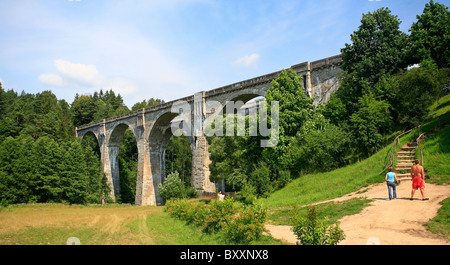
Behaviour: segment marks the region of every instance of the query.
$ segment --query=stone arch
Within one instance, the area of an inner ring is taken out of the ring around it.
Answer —
[[[171,131],[171,127],[169,125],[166,130],[164,135],[165,135],[164,139],[162,143],[161,166],[162,166],[161,175],[162,177],[161,182],[164,183],[164,181],[167,176],[170,169],[166,167],[167,159],[166,161],[167,156],[167,152],[170,145],[171,141],[175,138],[181,137],[186,139],[189,146],[189,151],[190,149],[189,157],[192,164],[192,151],[194,147],[194,140],[192,136],[187,136],[183,135],[177,136],[173,135]],[[189,179],[191,179],[192,175],[192,165],[191,163],[191,167],[189,170]],[[181,177],[182,172],[179,172]]]
[[[128,128],[132,131],[137,143],[136,133],[133,126],[126,122],[122,122],[114,125],[110,130],[109,136],[107,140],[107,152],[108,156],[109,168],[110,172],[105,172],[107,177],[108,181],[112,187],[112,195],[115,199],[120,193],[120,179],[119,156],[119,149],[125,133]]]
[[[210,99],[215,100],[221,103],[222,107],[222,114],[226,114],[226,109],[227,111],[226,104],[228,102],[235,102],[242,101],[244,104],[255,98],[260,97],[265,97],[267,92],[270,87],[270,84],[265,84],[265,85],[257,87],[253,87],[235,91],[221,95],[213,97]],[[215,113],[218,114],[217,110]]]
[[[100,141],[102,140],[97,130],[88,129],[86,130],[79,131],[77,132],[77,136],[81,141],[83,140],[85,136],[90,134],[94,135],[96,140],[97,140],[98,145],[101,146],[102,142]]]
[[[241,100],[245,103],[254,98],[260,96],[265,97],[266,94],[271,85],[267,84],[259,87],[254,87],[242,89],[243,90],[238,90],[225,94],[221,103],[223,104],[227,101],[234,101]]]
[[[159,195],[158,187],[163,181],[166,176],[165,173],[165,153],[169,140],[172,135],[172,131],[170,125],[172,120],[180,114],[167,111],[157,116],[155,121],[150,129],[148,137],[149,141],[150,162],[151,168],[151,172],[156,202],[158,204],[162,204],[163,202],[162,198]]]
[[[98,135],[92,130],[88,130],[88,131],[83,132],[83,134],[78,136],[79,138],[82,142],[83,144],[86,140],[86,136],[92,135],[94,137],[95,141],[95,146],[93,151],[97,154],[98,154],[99,159],[101,160],[101,148]]]

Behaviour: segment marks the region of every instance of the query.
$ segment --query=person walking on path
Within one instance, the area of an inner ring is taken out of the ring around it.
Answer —
[[[420,163],[418,159],[415,160],[415,165],[413,165],[411,169],[412,187],[411,197],[410,200],[413,200],[414,194],[417,189],[421,189],[420,190],[422,196],[422,200],[428,200],[428,198],[425,198],[425,194],[424,192],[425,186],[424,177],[425,179],[424,168],[418,163]]]
[[[389,171],[386,175],[385,180],[387,183],[388,190],[389,196],[389,200],[396,199],[397,199],[396,188],[396,184],[394,183],[398,180],[397,179],[392,167],[389,167]],[[391,188],[393,191],[393,195],[392,197]]]

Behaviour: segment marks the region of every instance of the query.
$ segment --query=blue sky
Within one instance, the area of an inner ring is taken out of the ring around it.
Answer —
[[[371,12],[382,7],[387,7],[402,21],[401,30],[406,32],[430,0],[222,0],[13,0],[0,0],[0,81],[5,89],[35,93],[50,89],[58,98],[71,103],[76,93],[91,94],[95,91],[112,89],[123,96],[126,105],[131,108],[134,103],[153,97],[168,101],[226,85],[280,70],[305,61],[312,61],[339,54],[345,43],[350,43],[350,34],[358,28],[363,13]],[[449,0],[435,1],[449,6]]]

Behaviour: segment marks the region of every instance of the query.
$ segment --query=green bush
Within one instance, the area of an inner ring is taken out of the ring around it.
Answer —
[[[160,196],[165,200],[167,200],[175,198],[187,198],[194,197],[198,196],[197,193],[193,187],[186,187],[182,180],[179,177],[179,172],[175,172],[168,175],[163,184],[159,184],[159,187],[158,185]]]
[[[237,192],[234,198],[238,201],[243,203],[246,204],[253,204],[253,203],[257,198],[256,192],[256,188],[252,185],[247,183],[245,183],[242,188],[241,191]]]
[[[170,214],[173,217],[177,218],[181,220],[185,220],[184,217],[188,207],[189,207],[189,202],[185,199],[176,198],[166,201],[166,202],[164,210]]]
[[[167,201],[164,209],[171,216],[184,221],[188,224],[193,224],[197,226],[202,227],[202,231],[206,233],[221,233],[226,241],[230,243],[244,244],[248,244],[256,240],[260,239],[262,234],[265,230],[264,226],[267,216],[267,208],[263,207],[261,202],[256,202],[245,206],[240,203],[234,202],[233,198],[227,198],[222,202],[219,200],[215,200],[208,204],[201,202],[190,202],[186,199],[172,199]]]
[[[246,206],[243,210],[232,216],[230,220],[225,224],[223,228],[224,238],[229,242],[241,244],[248,244],[254,241],[259,239],[264,231],[266,231],[264,227],[264,223],[267,217],[267,209],[263,207],[261,203],[255,203],[255,204]]]
[[[296,235],[298,240],[301,245],[336,245],[345,238],[344,232],[339,228],[338,224],[328,226],[325,221],[318,219],[318,212],[315,206],[309,207],[308,208],[307,216],[306,217],[299,215],[299,209],[296,205],[291,212],[291,223],[293,227],[293,230]]]
[[[237,211],[236,207],[232,198],[225,198],[222,203],[220,200],[215,200],[210,203],[209,212],[204,221],[203,231],[208,233],[215,232],[220,230],[229,222],[231,218]]]

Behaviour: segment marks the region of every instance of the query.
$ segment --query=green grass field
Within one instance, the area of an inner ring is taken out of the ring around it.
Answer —
[[[185,222],[171,217],[160,207],[121,205],[108,205],[104,206],[94,205],[87,206],[56,204],[29,204],[25,205],[12,205],[0,208],[0,245],[65,245],[70,237],[77,237],[82,245],[220,245],[227,244],[219,234],[210,234],[202,233],[201,228],[191,225],[186,225]],[[269,244],[283,244],[282,242],[269,236],[264,236],[254,244],[260,245]]]

